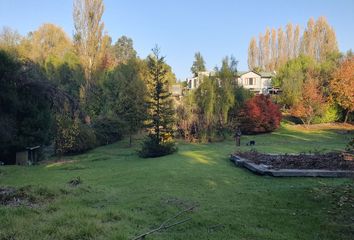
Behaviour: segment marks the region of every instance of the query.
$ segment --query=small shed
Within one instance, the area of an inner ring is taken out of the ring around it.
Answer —
[[[26,147],[26,149],[24,151],[16,152],[16,164],[19,165],[31,165],[36,162],[38,161],[39,153],[40,146],[36,146],[32,147]]]

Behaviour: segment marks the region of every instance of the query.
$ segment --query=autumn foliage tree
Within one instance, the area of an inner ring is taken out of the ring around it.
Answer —
[[[239,117],[240,123],[240,127],[242,132],[248,134],[253,134],[269,132],[273,131],[279,127],[282,116],[280,111],[278,105],[272,102],[269,96],[263,95],[257,95],[245,102],[244,106],[240,112]]]
[[[267,71],[277,70],[280,68],[289,60],[296,58],[301,55],[309,56],[319,62],[325,61],[328,55],[334,52],[338,52],[338,49],[336,37],[334,29],[328,23],[325,17],[321,16],[316,21],[312,18],[310,18],[302,35],[300,33],[300,26],[288,23],[284,29],[281,27],[277,29],[266,30],[265,34],[259,34],[258,43],[254,37],[250,40],[248,51],[248,62],[250,70],[260,68]]]
[[[319,116],[323,113],[325,104],[325,100],[321,91],[320,86],[317,79],[308,74],[307,78],[304,83],[302,89],[301,97],[298,103],[293,106],[290,110],[291,114],[296,117],[300,118],[303,123],[308,125],[312,123],[313,119],[317,116]]]
[[[343,62],[335,72],[334,77],[330,82],[330,88],[333,95],[336,101],[342,108],[346,110],[346,114],[345,117],[344,122],[347,122],[348,117],[349,113],[354,111],[354,90],[353,92],[354,86],[354,57],[349,57]]]

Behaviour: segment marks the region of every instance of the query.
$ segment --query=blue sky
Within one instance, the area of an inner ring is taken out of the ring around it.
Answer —
[[[274,27],[285,26],[288,22],[297,23],[303,28],[310,17],[326,16],[330,24],[335,28],[340,51],[354,50],[354,0],[308,0],[286,1],[276,0],[270,1],[195,0],[151,0],[147,1],[141,0],[104,0],[105,8],[103,19],[105,23],[105,30],[112,38],[114,43],[122,35],[127,35],[133,39],[135,48],[140,57],[146,57],[155,44],[159,45],[163,54],[180,80],[189,76],[195,52],[200,51],[206,60],[207,68],[211,69],[220,63],[222,58],[227,55],[234,55],[239,62],[238,70],[247,70],[247,50],[249,41],[251,37],[265,31],[266,27]],[[61,26],[69,35],[73,36],[72,0],[0,0],[0,27],[7,26],[17,30],[22,34],[35,30],[42,24],[48,22]]]

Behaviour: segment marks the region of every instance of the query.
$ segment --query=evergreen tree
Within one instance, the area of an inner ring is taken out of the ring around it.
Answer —
[[[198,76],[198,72],[206,71],[205,62],[200,52],[196,52],[195,55],[195,59],[191,68],[191,72],[193,73],[194,77],[196,77]]]
[[[146,106],[145,102],[146,92],[146,88],[145,84],[139,75],[139,66],[137,60],[132,59],[126,64],[119,65],[112,75],[109,75],[109,79],[106,85],[106,94],[109,94],[106,99],[111,99],[107,101],[108,105],[108,109],[112,111],[116,118],[118,118],[123,121],[126,128],[126,132],[129,136],[129,142],[131,147],[132,135],[138,131],[143,126],[143,122],[146,118]]]
[[[160,56],[160,52],[158,47],[156,47],[152,50],[154,54],[149,56],[147,61],[150,76],[147,81],[148,95],[148,103],[147,128],[149,135],[145,141],[142,149],[140,155],[144,157],[157,157],[169,154],[175,151],[175,147],[173,141],[173,135],[174,131],[173,129],[175,120],[174,118],[175,112],[170,92],[169,91],[169,85],[168,80],[166,77],[167,70],[166,69],[165,58]]]

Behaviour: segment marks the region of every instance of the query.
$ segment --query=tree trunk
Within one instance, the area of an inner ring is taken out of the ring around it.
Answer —
[[[348,109],[345,116],[344,123],[347,123],[348,118],[350,111],[349,113],[349,109]]]
[[[133,146],[132,145],[132,134],[129,134],[129,147]]]

